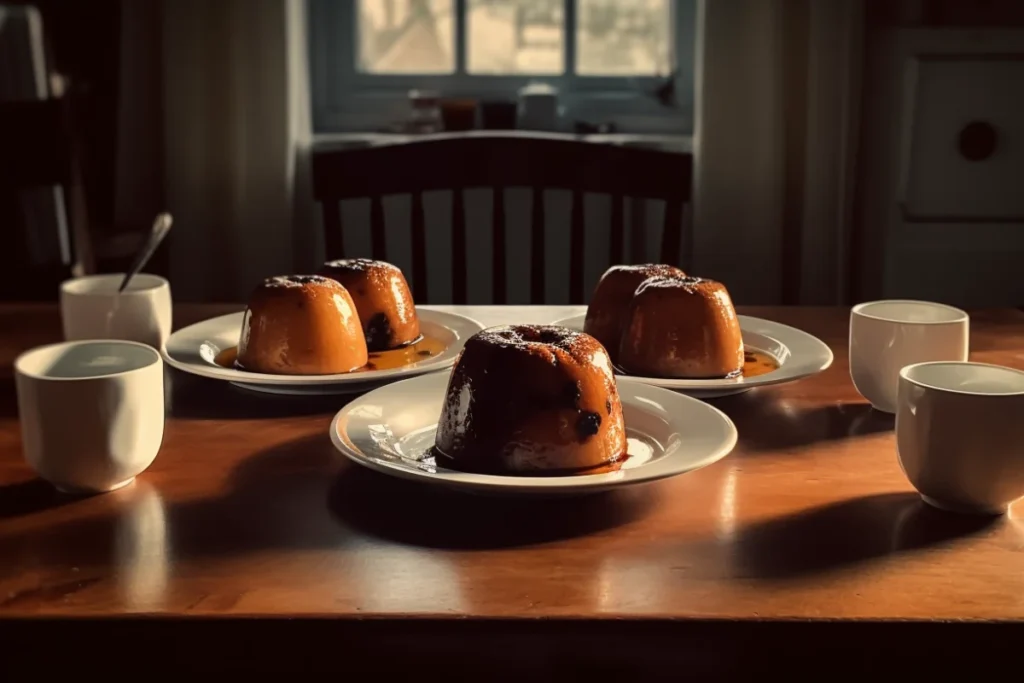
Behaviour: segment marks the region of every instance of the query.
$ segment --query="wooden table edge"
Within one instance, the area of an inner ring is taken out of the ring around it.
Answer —
[[[0,640],[5,646],[0,670],[29,670],[53,656],[55,642],[61,657],[52,666],[85,669],[115,642],[120,665],[160,663],[160,671],[230,669],[399,673],[443,672],[458,679],[483,676],[490,681],[495,671],[544,679],[584,671],[609,671],[643,675],[645,680],[683,674],[711,676],[776,668],[830,670],[842,677],[857,672],[895,671],[948,673],[962,670],[975,675],[1017,657],[1024,633],[1024,622],[764,619],[749,620],[645,618],[478,618],[405,616],[301,617],[116,615],[99,617],[51,618],[0,618]]]

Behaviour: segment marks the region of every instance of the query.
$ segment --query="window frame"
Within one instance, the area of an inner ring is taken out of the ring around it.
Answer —
[[[621,132],[692,133],[695,0],[673,0],[671,6],[673,31],[672,38],[676,107],[663,106],[652,94],[666,77],[590,76],[567,73],[575,59],[575,29],[566,30],[563,55],[566,72],[561,74],[480,75],[466,73],[465,11],[468,0],[453,0],[457,18],[455,28],[456,66],[453,74],[366,74],[357,69],[356,0],[308,0],[310,77],[315,133],[372,132],[381,129],[381,122],[399,119],[407,112],[407,96],[409,89],[428,89],[440,92],[444,97],[513,98],[520,87],[537,80],[556,86],[566,110],[565,120],[583,119],[596,124],[613,119]],[[576,0],[563,0],[566,27],[575,27]],[[351,36],[353,40],[340,40],[339,36]]]

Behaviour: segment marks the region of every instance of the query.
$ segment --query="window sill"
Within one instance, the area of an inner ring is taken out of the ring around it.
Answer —
[[[414,135],[391,133],[363,132],[341,133],[319,133],[313,136],[313,151],[369,147],[454,136],[498,135],[507,136],[540,137],[551,137],[568,140],[572,139],[599,144],[621,145],[656,149],[683,154],[693,154],[693,137],[688,135],[631,134],[627,133],[580,135],[519,130],[506,131],[477,130],[457,133],[442,133],[430,135]]]
[[[584,121],[591,124],[613,123],[623,134],[688,136],[693,130],[692,101],[681,101],[676,107],[666,108],[651,98],[634,92],[610,91],[563,93],[560,98],[562,132],[570,132],[575,121]],[[343,133],[375,130],[383,131],[382,123],[398,122],[407,118],[409,109],[408,92],[384,91],[351,94],[342,101],[314,102],[314,129],[319,133]],[[482,100],[493,98],[508,101],[515,101],[515,92],[508,92],[503,95],[477,95]]]

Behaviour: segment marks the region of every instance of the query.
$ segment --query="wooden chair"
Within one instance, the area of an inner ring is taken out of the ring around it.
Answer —
[[[532,187],[531,238],[531,303],[543,303],[545,290],[544,257],[546,222],[543,198],[544,189],[572,190],[569,285],[571,303],[584,303],[584,193],[604,193],[612,196],[610,263],[623,263],[624,197],[666,200],[665,223],[659,260],[679,265],[683,210],[691,195],[692,159],[690,155],[640,148],[596,143],[560,136],[537,134],[479,134],[439,135],[416,141],[365,148],[316,151],[313,160],[314,197],[322,204],[327,258],[345,258],[340,200],[369,197],[371,201],[371,246],[373,258],[387,260],[382,196],[411,193],[412,287],[417,303],[428,303],[425,222],[422,195],[423,191],[452,190],[453,303],[467,303],[466,221],[463,192],[468,188],[489,187],[494,189],[492,224],[493,251],[492,280],[494,304],[506,304],[506,226],[504,190],[510,187]]]
[[[56,300],[61,280],[90,271],[92,255],[88,239],[84,190],[81,183],[70,122],[69,97],[7,102],[0,102],[0,147],[3,157],[0,170],[0,299],[37,300]],[[32,257],[26,226],[33,225],[23,219],[20,193],[28,188],[61,187],[64,193],[53,196],[55,226],[63,253],[42,262]]]

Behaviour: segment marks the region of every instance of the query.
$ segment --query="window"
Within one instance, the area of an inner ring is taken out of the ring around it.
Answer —
[[[310,43],[315,126],[318,132],[380,130],[387,122],[400,120],[407,113],[407,93],[413,89],[435,90],[447,98],[513,99],[520,87],[537,80],[557,87],[567,130],[572,130],[572,122],[613,123],[624,132],[690,133],[692,126],[694,0],[310,0]]]

